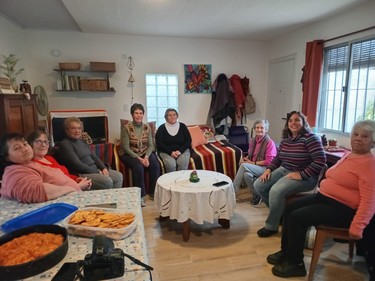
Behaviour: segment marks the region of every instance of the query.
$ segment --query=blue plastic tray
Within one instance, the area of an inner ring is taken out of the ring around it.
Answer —
[[[64,203],[54,203],[49,205],[48,205],[32,211],[19,216],[6,222],[2,224],[1,229],[6,233],[20,229],[26,227],[37,225],[53,224],[58,222],[66,217],[78,209],[76,206]]]

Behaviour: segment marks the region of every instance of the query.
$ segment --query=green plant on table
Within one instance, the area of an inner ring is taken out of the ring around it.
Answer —
[[[16,79],[18,75],[24,71],[24,68],[19,68],[21,69],[16,70],[16,64],[17,64],[19,60],[14,54],[10,54],[9,56],[2,55],[3,61],[2,65],[0,67],[2,70],[2,72],[9,80],[13,89],[17,90],[17,83]]]

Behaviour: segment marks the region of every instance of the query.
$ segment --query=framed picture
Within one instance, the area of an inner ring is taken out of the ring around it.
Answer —
[[[212,82],[212,66],[209,64],[184,64],[185,81],[185,94],[197,93],[208,94],[212,92],[211,88]]]

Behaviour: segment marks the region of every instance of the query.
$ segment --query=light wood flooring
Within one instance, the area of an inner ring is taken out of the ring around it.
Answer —
[[[187,243],[182,240],[182,225],[174,221],[159,222],[156,203],[146,198],[147,207],[142,208],[148,248],[149,264],[155,268],[152,273],[154,281],[188,281],[228,280],[232,281],[259,280],[283,280],[272,275],[271,270],[272,266],[266,262],[266,255],[280,250],[280,234],[267,238],[259,238],[255,232],[264,225],[264,221],[268,213],[268,209],[263,203],[258,207],[250,206],[250,193],[245,189],[241,189],[237,198],[237,203],[235,214],[231,220],[231,229],[223,229],[218,223],[199,225],[192,223],[190,239]],[[341,280],[360,281],[369,280],[363,257],[355,256],[351,262],[348,257],[348,245],[331,241],[326,246],[320,257],[319,263],[315,273],[314,280]],[[311,251],[305,249],[305,263],[307,270],[310,265]],[[289,280],[307,280],[307,278],[289,278]]]

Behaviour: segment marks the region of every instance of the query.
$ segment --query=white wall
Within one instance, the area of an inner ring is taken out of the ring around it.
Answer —
[[[251,81],[251,88],[256,100],[262,103],[265,95],[267,51],[263,42],[190,39],[179,38],[127,36],[96,34],[84,34],[77,32],[23,31],[18,29],[18,33],[25,41],[25,51],[27,55],[19,64],[27,70],[19,80],[26,78],[32,86],[41,85],[45,88],[49,99],[49,110],[70,109],[104,109],[108,111],[110,123],[109,127],[111,140],[120,137],[119,118],[131,118],[129,111],[124,112],[124,107],[130,108],[131,96],[131,89],[127,82],[129,74],[124,57],[132,56],[135,63],[133,74],[136,80],[134,90],[134,101],[146,105],[145,92],[145,73],[177,73],[179,77],[179,109],[180,121],[189,124],[199,124],[206,123],[211,98],[211,94],[184,94],[184,79],[183,64],[212,64],[213,80],[222,72],[229,76],[236,74],[249,77]],[[58,62],[81,62],[84,67],[88,67],[90,61],[103,61],[116,62],[117,72],[111,76],[111,85],[117,90],[116,94],[88,93],[58,93],[54,91],[59,73],[52,70],[58,67]],[[251,118],[259,117],[263,108],[259,107],[259,112],[248,116],[248,123],[252,123]],[[58,58],[51,55],[51,49],[57,49],[62,52]],[[10,52],[9,48],[1,48],[1,53]]]
[[[371,1],[353,10],[306,27],[288,35],[269,42],[191,39],[178,38],[129,36],[94,34],[85,34],[77,32],[54,32],[22,30],[0,16],[0,54],[15,53],[21,60],[18,67],[25,67],[25,71],[19,78],[19,82],[26,78],[32,86],[41,85],[45,88],[49,97],[49,110],[66,109],[106,109],[109,115],[111,140],[119,137],[119,118],[130,118],[130,113],[124,111],[124,105],[130,105],[131,90],[126,83],[129,75],[123,55],[133,57],[136,65],[133,73],[136,80],[134,90],[135,102],[146,104],[144,78],[146,73],[177,73],[179,77],[179,88],[180,120],[188,124],[205,123],[212,95],[194,94],[184,94],[184,81],[183,64],[212,64],[213,80],[220,73],[225,73],[230,76],[235,73],[242,77],[246,75],[250,78],[250,87],[257,103],[257,112],[248,116],[247,123],[250,127],[256,118],[265,117],[267,88],[267,65],[270,60],[296,54],[296,67],[293,104],[296,109],[300,109],[302,97],[300,79],[305,57],[305,45],[307,41],[330,38],[375,25],[375,1]],[[59,94],[54,91],[59,74],[51,70],[58,67],[58,62],[80,62],[87,67],[90,61],[116,61],[117,72],[112,76],[111,84],[117,91],[115,95],[91,93]],[[60,57],[53,57],[50,53],[52,49],[59,49],[61,53]],[[348,138],[339,138],[340,144],[348,145]],[[375,29],[368,33],[375,34]]]
[[[366,28],[368,27],[375,26],[375,1],[370,1],[352,10],[333,17],[328,20],[318,22],[318,23],[308,26],[288,35],[269,42],[269,60],[287,56],[293,54],[297,54],[296,59],[296,76],[294,88],[295,88],[293,104],[295,105],[296,109],[300,109],[302,102],[302,87],[300,81],[302,73],[301,69],[304,65],[305,59],[305,50],[306,42],[321,39],[325,40]],[[375,34],[375,29],[333,41],[327,42],[326,45],[331,45],[346,41],[349,39],[360,38],[366,36]],[[350,142],[349,137],[338,135],[328,135],[328,137],[332,136],[338,138],[339,144],[350,148]]]
[[[18,58],[23,59],[24,57],[24,51],[26,50],[25,43],[22,30],[14,25],[4,18],[0,16],[0,55],[8,56],[10,54],[16,54]],[[0,62],[3,62],[1,57]],[[1,74],[0,76],[5,76]]]

